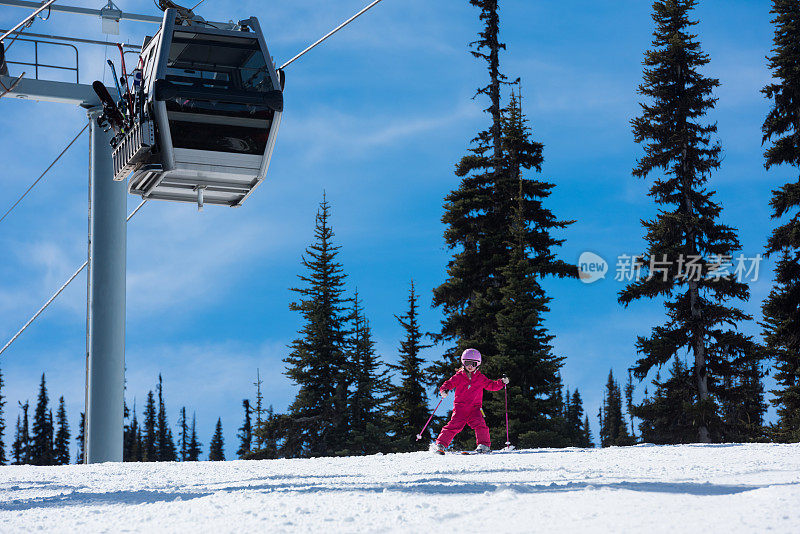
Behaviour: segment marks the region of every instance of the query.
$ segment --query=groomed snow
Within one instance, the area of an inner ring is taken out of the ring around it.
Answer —
[[[750,444],[744,445],[644,446],[602,449],[537,449],[487,455],[434,455],[428,452],[360,457],[191,463],[74,465],[58,467],[0,466],[0,532],[222,532],[402,532],[480,534],[487,532],[599,532],[673,533],[800,532],[800,445]]]

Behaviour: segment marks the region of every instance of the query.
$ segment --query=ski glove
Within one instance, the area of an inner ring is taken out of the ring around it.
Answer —
[[[508,384],[510,380],[509,379],[507,376],[503,376],[501,379],[502,382],[507,385]]]
[[[448,392],[444,390],[440,390],[440,397],[443,398],[447,397],[448,393]]]

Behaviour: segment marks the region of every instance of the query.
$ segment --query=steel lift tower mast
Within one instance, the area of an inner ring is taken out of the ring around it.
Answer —
[[[91,141],[90,179],[91,187],[89,262],[87,377],[85,463],[121,462],[123,458],[123,402],[125,362],[127,195],[125,182],[115,182],[112,166],[111,134],[99,127],[95,119],[102,111],[98,98],[90,85],[25,78],[18,79],[0,75],[0,80],[6,88],[16,84],[6,97],[64,103],[81,106],[87,110]],[[117,9],[110,3],[103,10],[96,10],[66,6],[51,5],[49,9],[95,16],[104,20],[104,28],[113,31],[114,23],[123,20],[160,23],[162,18],[140,15],[128,15]],[[1,5],[39,9],[43,4],[14,0],[0,0]]]

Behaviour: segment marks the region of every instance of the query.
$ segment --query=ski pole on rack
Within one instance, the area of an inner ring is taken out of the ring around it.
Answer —
[[[505,411],[505,415],[507,435],[507,439],[505,443],[507,449],[510,447],[509,428],[508,410],[507,391],[507,383],[504,388]],[[504,378],[507,378],[506,375],[503,375]]]
[[[422,439],[422,434],[426,429],[445,397],[442,397],[437,405],[434,409],[431,415],[420,432],[416,435],[416,440],[418,441]]]

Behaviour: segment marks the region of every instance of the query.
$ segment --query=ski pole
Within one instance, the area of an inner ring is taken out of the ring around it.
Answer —
[[[504,388],[505,408],[506,429],[507,431],[507,440],[505,444],[507,449],[510,445],[509,432],[508,405],[507,396],[507,383]],[[504,379],[506,376],[504,374]]]
[[[425,430],[443,401],[445,397],[442,397],[438,404],[437,405],[434,409],[431,415],[420,432],[416,436],[416,440],[418,441],[422,439],[422,434]]]

